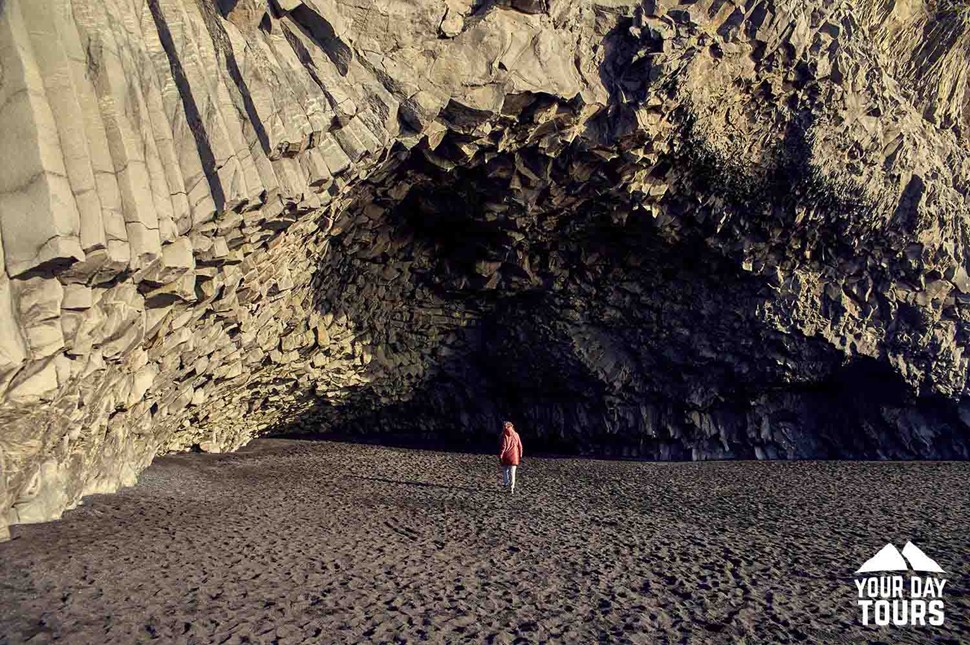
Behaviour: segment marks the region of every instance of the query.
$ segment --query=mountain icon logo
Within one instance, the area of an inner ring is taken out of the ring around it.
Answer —
[[[911,570],[920,572],[945,573],[939,565],[911,542],[907,542],[901,552],[891,543],[887,544],[871,558],[864,563],[855,573],[864,573],[886,571],[906,571]]]

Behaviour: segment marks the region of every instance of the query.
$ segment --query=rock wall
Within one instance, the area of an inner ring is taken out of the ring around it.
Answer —
[[[512,416],[534,446],[652,458],[967,457],[970,444],[966,346],[970,308],[967,250],[970,15],[958,2],[866,1],[397,0],[5,0],[0,6],[0,296],[0,525],[53,519],[84,496],[130,484],[157,453],[180,450],[232,451],[263,431],[413,433],[456,439],[490,438],[499,420]]]

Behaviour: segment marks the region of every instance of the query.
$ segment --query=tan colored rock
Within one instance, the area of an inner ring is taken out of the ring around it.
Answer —
[[[102,261],[98,260],[99,253],[93,253],[94,259],[88,258],[88,262],[98,267],[100,281],[109,280],[126,267],[131,259],[118,185],[96,94],[88,76],[88,63],[74,16],[74,6],[69,2],[59,0],[53,3],[56,27],[68,61],[72,84],[80,112],[80,122],[73,124],[75,128],[83,130],[84,142],[96,185],[97,198],[102,211],[101,216],[106,247]],[[86,269],[82,274],[87,275]]]
[[[151,387],[158,374],[158,368],[152,365],[146,365],[140,369],[131,376],[130,387],[126,402],[127,407],[132,407],[143,399],[146,393]]]
[[[46,359],[32,362],[18,373],[9,385],[6,398],[15,403],[34,403],[40,400],[45,401],[51,400],[59,385],[57,377],[57,371],[54,359],[49,357]]]
[[[56,279],[35,277],[25,280],[13,281],[13,288],[19,307],[18,316],[32,358],[40,358],[50,356],[60,351],[65,345],[60,323],[60,318],[64,289]]]
[[[489,427],[511,409],[521,410],[523,427],[592,451],[620,446],[623,455],[686,459],[825,456],[824,450],[860,450],[859,456],[968,457],[959,411],[969,397],[967,250],[966,40],[958,26],[917,0],[910,12],[878,2],[772,0],[757,6],[618,0],[472,2],[465,0],[375,3],[356,0],[288,0],[283,3],[95,0],[7,1],[0,12],[0,145],[10,153],[0,164],[0,421],[4,429],[0,516],[22,521],[55,516],[86,493],[114,491],[164,450],[232,450],[271,427],[324,429],[368,418],[366,431],[412,429],[427,433]],[[833,384],[870,380],[909,391],[910,402],[875,397],[872,414],[834,394]],[[496,398],[476,401],[467,390],[483,387]]]
[[[452,38],[460,34],[464,26],[464,20],[462,15],[458,11],[448,8],[440,26],[441,33],[447,37]]]
[[[67,284],[63,290],[63,297],[61,305],[62,309],[77,310],[84,310],[93,306],[93,292],[91,288],[80,284]]]
[[[84,120],[77,96],[67,48],[61,39],[58,27],[63,25],[63,9],[68,3],[64,0],[53,2],[28,2],[21,4],[24,26],[29,34],[36,61],[52,111],[66,171],[79,213],[79,238],[82,249],[87,252],[105,248],[106,242],[101,206],[84,130],[80,125]]]
[[[0,220],[7,273],[13,277],[48,263],[64,266],[85,258],[80,242],[80,220],[75,199],[68,180],[54,115],[50,107],[39,67],[22,13],[21,0],[10,0],[0,16],[0,67],[3,71],[0,93],[0,149],[18,153],[5,155],[0,163]]]
[[[145,142],[139,129],[141,123],[131,120],[133,110],[144,110],[129,91],[123,56],[116,35],[108,30],[100,30],[98,26],[105,21],[104,7],[90,0],[72,0],[83,46],[92,54],[89,64],[99,70],[93,83],[119,188],[127,238],[131,251],[131,266],[137,269],[146,266],[156,259],[160,252],[159,222],[152,190],[152,179],[145,153]]]
[[[27,346],[20,329],[12,285],[5,272],[0,271],[0,396],[2,398],[6,383],[27,357]],[[2,235],[0,235],[0,266],[3,266],[3,259]]]

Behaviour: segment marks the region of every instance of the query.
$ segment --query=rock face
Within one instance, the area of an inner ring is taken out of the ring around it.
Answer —
[[[970,13],[958,2],[559,0],[388,0],[5,0],[0,9],[0,362],[0,524],[49,520],[88,494],[127,485],[161,451],[231,451],[264,431],[416,433],[448,438],[491,437],[502,418],[512,417],[536,447],[654,458],[969,457],[970,443],[968,220],[970,173]]]

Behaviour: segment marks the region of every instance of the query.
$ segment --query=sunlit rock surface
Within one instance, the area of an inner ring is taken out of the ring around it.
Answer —
[[[966,458],[969,444],[967,235],[970,15],[958,2],[807,1],[441,0],[371,2],[367,0],[5,0],[0,25],[0,524],[51,520],[87,494],[129,485],[157,453],[191,449],[232,451],[263,431],[410,433],[461,441],[489,435],[503,417],[513,418],[532,444],[550,449],[666,459],[843,457]]]

